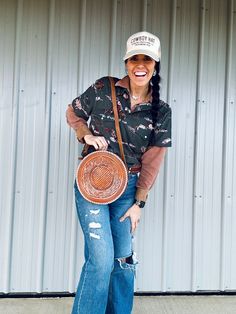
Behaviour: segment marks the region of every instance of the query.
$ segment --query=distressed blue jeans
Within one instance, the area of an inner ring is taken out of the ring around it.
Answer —
[[[84,236],[85,247],[84,251],[85,257],[85,262],[83,266],[72,310],[72,314],[131,314],[133,303],[135,269],[137,263],[132,246],[132,239],[130,218],[126,218],[123,222],[118,221],[133,204],[136,190],[137,175],[129,175],[128,185],[125,191],[121,197],[113,203],[106,205],[99,205],[93,204],[84,199],[78,190],[76,183],[75,186],[75,196],[77,212]]]

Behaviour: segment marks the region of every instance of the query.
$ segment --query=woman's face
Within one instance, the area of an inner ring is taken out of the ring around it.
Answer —
[[[150,80],[151,80],[155,67],[155,60],[154,60],[150,57],[146,55],[140,54],[133,56],[127,60],[126,64],[126,68],[128,72],[128,75],[132,83],[136,86],[142,87],[148,85]]]

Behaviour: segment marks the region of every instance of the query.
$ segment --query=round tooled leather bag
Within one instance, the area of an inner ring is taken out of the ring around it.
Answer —
[[[98,204],[108,204],[113,202],[121,196],[125,189],[127,185],[128,180],[128,176],[127,169],[124,163],[116,154],[106,151],[94,151],[96,152],[89,153],[80,163],[77,169],[76,176],[76,180],[78,188],[83,197],[87,200],[93,203]]]

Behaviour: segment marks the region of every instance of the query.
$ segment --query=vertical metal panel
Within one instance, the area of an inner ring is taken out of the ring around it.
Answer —
[[[171,105],[173,112],[173,146],[169,151],[156,183],[149,196],[136,237],[135,245],[140,262],[136,284],[136,291],[185,291],[208,290],[236,290],[236,247],[234,242],[236,226],[235,210],[236,172],[235,160],[236,134],[235,119],[236,87],[236,61],[233,57],[236,53],[236,0],[190,0],[131,0],[96,1],[90,0],[41,0],[0,0],[0,68],[1,72],[0,103],[0,249],[0,292],[10,292],[75,291],[83,259],[83,239],[76,215],[73,196],[73,178],[80,149],[74,135],[65,123],[65,111],[68,103],[91,84],[96,78],[109,74],[119,77],[124,75],[123,56],[127,37],[134,32],[145,29],[159,35],[162,46],[161,77],[161,97]]]
[[[227,30],[227,58],[226,69],[225,92],[225,105],[224,122],[223,145],[222,191],[222,236],[221,273],[221,283],[220,290],[230,290],[235,285],[236,279],[236,274],[234,266],[236,259],[236,247],[235,243],[236,231],[235,225],[236,221],[235,213],[236,203],[235,193],[236,189],[236,167],[235,162],[236,140],[236,129],[235,125],[236,117],[236,112],[235,108],[236,102],[236,64],[234,56],[236,52],[236,40],[235,36],[236,24],[236,0],[231,0],[228,7]]]
[[[224,113],[224,96],[225,74],[226,52],[226,35],[227,5],[221,2],[207,1],[203,3],[202,9],[204,12],[204,26],[202,54],[201,58],[202,66],[201,81],[199,93],[198,106],[198,123],[196,127],[197,136],[196,145],[195,181],[194,196],[194,208],[195,212],[193,241],[194,243],[194,249],[193,288],[197,290],[212,290],[219,285],[220,273],[220,256],[221,226],[220,222],[221,218],[221,194],[222,162],[223,119]]]
[[[18,44],[16,52],[18,59],[15,66],[18,67],[17,78],[18,84],[15,91],[18,95],[16,105],[17,109],[16,156],[14,179],[14,189],[11,191],[14,198],[14,214],[13,219],[12,242],[11,270],[10,275],[10,291],[26,291],[29,289],[35,290],[35,283],[37,280],[38,268],[40,259],[39,252],[41,238],[39,238],[40,219],[41,209],[45,210],[44,206],[40,206],[43,198],[43,183],[45,179],[41,161],[44,155],[45,139],[45,126],[45,108],[45,85],[46,61],[47,21],[48,6],[46,1],[38,3],[31,1],[19,1],[17,11],[18,19],[16,33]]]
[[[1,172],[0,181],[0,237],[1,241],[0,248],[0,266],[2,270],[0,274],[1,291],[5,292],[9,292],[9,279],[11,271],[11,256],[13,213],[13,209],[14,205],[13,201],[14,197],[13,191],[14,181],[15,159],[16,147],[16,139],[17,109],[16,104],[18,96],[17,90],[18,84],[18,73],[19,73],[17,64],[19,64],[18,51],[19,42],[16,37],[15,28],[17,23],[20,24],[20,19],[17,13],[17,8],[14,1],[3,1],[1,3],[0,16],[0,26],[1,38],[0,42],[1,54],[1,72],[0,123],[0,166]]]

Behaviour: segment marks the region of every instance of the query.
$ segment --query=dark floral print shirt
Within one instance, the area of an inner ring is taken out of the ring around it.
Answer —
[[[140,164],[142,154],[146,151],[149,146],[167,147],[171,147],[171,110],[167,103],[160,100],[160,109],[158,112],[158,117],[155,129],[153,127],[151,109],[151,102],[141,103],[132,110],[131,109],[129,90],[116,84],[115,86],[118,111],[120,120],[120,127],[126,161],[129,167]],[[99,79],[92,85],[81,95],[73,100],[72,104],[75,114],[86,121],[91,117],[89,127],[93,135],[100,136],[104,136],[108,144],[108,150],[115,153],[120,156],[119,146],[117,141],[114,118],[109,77],[104,77]],[[116,83],[120,80],[116,78],[113,78]]]

